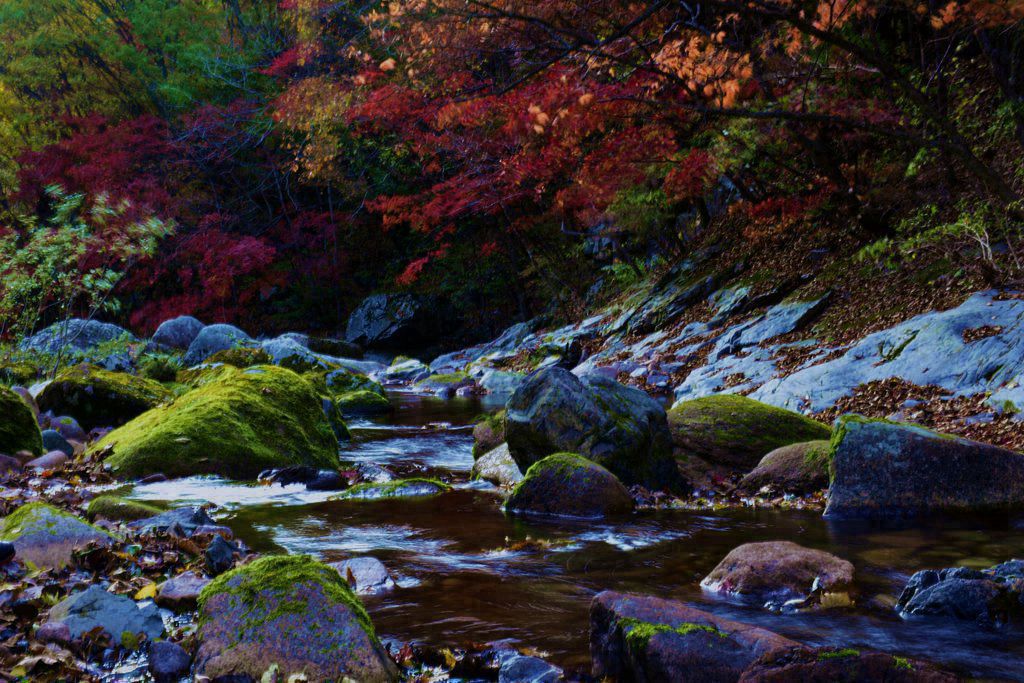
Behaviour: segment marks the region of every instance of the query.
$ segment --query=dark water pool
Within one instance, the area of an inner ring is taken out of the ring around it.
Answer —
[[[387,466],[406,475],[440,476],[457,486],[451,493],[428,499],[330,502],[327,494],[306,492],[302,486],[248,486],[212,478],[195,478],[135,488],[134,497],[179,502],[209,501],[221,506],[218,516],[255,550],[309,554],[331,561],[365,553],[379,558],[398,575],[399,588],[388,594],[363,599],[382,637],[445,646],[503,640],[549,653],[551,660],[565,667],[588,669],[588,606],[594,594],[607,588],[687,601],[702,609],[761,625],[807,644],[876,649],[943,662],[973,676],[1024,680],[1024,635],[928,621],[903,621],[890,608],[908,576],[918,569],[960,565],[981,568],[1024,555],[1024,519],[1006,518],[926,520],[909,527],[884,528],[826,523],[818,512],[745,509],[710,512],[679,510],[640,513],[618,523],[511,519],[502,514],[497,490],[467,482],[472,462],[470,424],[488,407],[473,399],[447,401],[395,392],[396,414],[385,421],[351,423],[354,439],[341,455],[348,460]],[[853,562],[857,570],[858,608],[813,614],[782,615],[702,593],[698,583],[728,551],[744,542],[783,539],[832,552]]]

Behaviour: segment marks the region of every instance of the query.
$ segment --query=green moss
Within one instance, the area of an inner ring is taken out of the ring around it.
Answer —
[[[35,364],[23,361],[18,361],[0,364],[0,383],[15,386],[27,386],[33,383],[41,374],[39,369]]]
[[[168,383],[176,381],[177,377],[177,373],[181,370],[181,362],[178,357],[168,354],[147,354],[139,364],[139,370],[141,375],[146,378],[162,383]]]
[[[93,447],[93,452],[110,453],[106,461],[120,477],[135,477],[160,472],[172,477],[206,473],[235,478],[252,478],[265,469],[300,464],[326,468],[337,467],[337,440],[323,411],[321,401],[309,383],[291,371],[274,366],[258,366],[243,370],[228,367],[206,383],[165,405],[143,414],[105,437]]]
[[[372,391],[362,389],[347,392],[334,396],[333,401],[343,415],[356,415],[379,414],[391,412],[393,406],[386,398]]]
[[[273,358],[264,349],[257,347],[246,347],[242,346],[218,351],[207,358],[205,363],[210,364],[220,363],[240,368],[246,368],[258,365],[273,364]]]
[[[350,391],[365,390],[371,391],[385,398],[387,393],[380,384],[370,379],[365,375],[347,370],[343,368],[324,373],[317,373],[325,388],[332,393],[342,393]]]
[[[505,441],[506,427],[506,410],[502,409],[496,413],[479,416],[473,431],[474,441],[472,452],[474,459],[478,459],[488,452],[499,446]]]
[[[171,392],[156,381],[124,373],[110,371],[88,364],[81,364],[62,371],[38,396],[37,401],[41,409],[50,410],[58,414],[73,414],[86,429],[98,426],[121,425],[130,419],[172,398]]]
[[[685,622],[675,627],[664,624],[652,623],[633,618],[622,618],[617,623],[618,627],[623,631],[627,645],[633,652],[641,652],[645,650],[651,638],[660,633],[674,633],[685,636],[694,633],[703,632],[715,635],[721,638],[726,638],[727,634],[714,627],[690,622]]]
[[[19,537],[26,530],[32,532],[38,530],[36,526],[40,524],[44,525],[45,529],[52,530],[56,525],[53,517],[59,517],[72,519],[93,529],[98,533],[109,536],[107,532],[49,504],[38,501],[22,505],[2,520],[2,526],[0,526],[0,540],[7,541],[12,541]]]
[[[332,500],[344,500],[364,498],[379,499],[402,497],[401,488],[417,484],[428,484],[437,488],[437,494],[451,490],[449,485],[439,480],[430,478],[405,478],[383,483],[375,483],[369,482],[358,484],[329,499]],[[368,496],[371,492],[376,495]]]
[[[112,495],[101,495],[89,502],[86,514],[89,519],[103,518],[116,521],[133,521],[147,518],[163,513],[162,509],[152,505]]]
[[[827,467],[829,463],[829,455],[831,451],[831,440],[823,440],[812,441],[809,445],[804,456],[804,463],[807,467],[816,471]]]
[[[916,431],[921,434],[926,434],[934,438],[953,440],[961,438],[953,435],[936,432],[917,425],[900,423],[882,418],[872,418],[853,413],[840,416],[836,421],[829,442],[828,457],[830,483],[834,478],[834,460],[836,452],[847,435],[851,425],[881,424],[899,426]]]
[[[461,384],[469,379],[468,373],[463,372],[457,372],[445,374],[433,374],[418,382],[417,384],[422,385],[449,386]]]
[[[897,656],[893,656],[893,662],[894,668],[904,670],[914,671],[914,667],[907,658]]]
[[[191,388],[195,388],[200,386],[219,377],[227,371],[234,367],[226,364],[215,364],[204,363],[190,368],[181,369],[177,374],[176,379],[177,383]]]
[[[280,596],[287,596],[293,593],[296,586],[309,583],[316,584],[330,601],[344,605],[351,610],[375,644],[377,640],[370,618],[362,604],[339,573],[334,569],[317,561],[308,555],[281,555],[260,558],[249,564],[232,570],[216,578],[201,591],[197,602],[201,613],[200,622],[206,621],[205,606],[212,597],[223,594],[235,597],[254,611],[258,611],[264,601],[267,592]],[[275,608],[248,626],[256,626],[269,622],[286,613],[303,613],[307,607],[303,601],[295,599],[285,599]]]
[[[0,415],[4,415],[0,422],[0,453],[13,454],[19,451],[28,451],[36,455],[42,454],[43,447],[41,433],[36,419],[32,411],[19,395],[6,387],[0,387]]]
[[[818,654],[818,661],[824,661],[832,659],[840,659],[858,657],[860,656],[860,650],[849,648],[844,648],[844,649],[822,652]]]

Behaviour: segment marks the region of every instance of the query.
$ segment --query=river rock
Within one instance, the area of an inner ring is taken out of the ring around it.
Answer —
[[[153,505],[108,494],[103,494],[91,500],[87,509],[87,517],[92,520],[99,518],[115,521],[135,521],[149,518],[161,514],[162,510]]]
[[[315,477],[305,483],[307,489],[313,491],[338,491],[344,489],[348,486],[348,481],[336,470],[319,470]]]
[[[652,489],[680,490],[685,487],[671,453],[671,440],[664,409],[647,394],[600,376],[586,376],[582,379],[562,368],[548,368],[531,374],[509,399],[506,408],[506,438],[511,453],[522,471],[549,455],[560,452],[575,452],[605,467],[627,484],[640,484]]]
[[[195,608],[201,591],[209,584],[211,580],[193,571],[189,571],[177,575],[169,579],[159,586],[155,601],[158,605],[178,612],[190,610]]]
[[[854,569],[851,563],[824,551],[806,548],[789,541],[770,541],[744,544],[734,549],[702,580],[701,585],[705,590],[751,597],[761,601],[780,603],[790,600],[803,600],[816,591],[826,595],[846,592],[852,584]]]
[[[754,469],[743,478],[737,486],[738,490],[754,495],[765,488],[772,492],[802,495],[823,490],[829,486],[828,455],[831,446],[825,439],[794,444],[778,448],[765,455]]]
[[[125,373],[113,372],[87,364],[82,364],[63,371],[43,389],[36,399],[41,410],[51,411],[55,414],[72,414],[85,429],[123,425],[133,418],[170,399],[171,393],[157,382]]]
[[[59,432],[53,429],[47,429],[42,431],[42,437],[44,452],[60,451],[69,456],[74,454],[74,448]]]
[[[94,584],[84,591],[73,594],[59,603],[50,610],[49,621],[63,623],[69,627],[72,640],[76,640],[93,629],[99,627],[110,636],[112,641],[117,644],[121,643],[123,634],[144,634],[150,641],[158,638],[164,634],[164,624],[156,605],[150,604],[141,607],[128,597],[110,593]]]
[[[412,383],[426,378],[431,375],[430,369],[426,364],[419,360],[405,357],[397,357],[387,369],[381,374],[382,381],[393,383]]]
[[[156,683],[176,683],[188,675],[191,665],[191,658],[185,650],[178,644],[167,641],[159,641],[152,644],[149,650],[149,672]]]
[[[130,332],[116,325],[93,320],[71,319],[65,322],[58,322],[21,341],[19,345],[19,349],[40,353],[55,354],[62,350],[81,353],[95,350],[97,346],[111,342],[120,341],[134,342],[138,340]]]
[[[160,348],[171,350],[187,350],[205,326],[202,322],[192,316],[184,315],[162,322],[154,333],[151,340],[154,345]]]
[[[342,358],[359,359],[363,358],[364,354],[363,350],[360,346],[341,339],[312,336],[304,333],[290,332],[282,334],[279,338],[290,338],[316,354]]]
[[[428,392],[443,398],[450,398],[456,395],[462,395],[460,391],[467,388],[474,389],[477,383],[463,371],[449,374],[433,374],[417,382],[414,387],[420,391]]]
[[[450,490],[450,486],[437,480],[422,478],[409,478],[380,483],[372,482],[366,482],[358,484],[337,495],[331,496],[329,500],[378,500],[383,499],[424,497],[438,495]]]
[[[381,561],[371,556],[357,557],[330,564],[342,577],[353,591],[360,594],[374,594],[394,589],[396,584],[390,573]]]
[[[173,509],[132,523],[130,527],[139,533],[168,533],[176,530],[185,536],[191,536],[203,527],[212,527],[217,525],[202,507],[194,506],[187,506]]]
[[[43,568],[59,568],[69,564],[74,549],[83,547],[90,543],[109,545],[112,541],[111,536],[76,517],[47,504],[36,502],[21,506],[3,520],[0,530],[0,540],[11,542],[22,560]]]
[[[273,366],[260,366],[246,369],[223,368],[217,377],[109,433],[93,447],[120,478],[139,477],[158,472],[170,477],[200,474],[216,474],[237,479],[254,478],[263,470],[297,464],[326,469],[337,467],[337,439],[322,409],[321,400],[311,384],[290,370]]]
[[[27,451],[35,455],[40,455],[44,452],[41,433],[35,416],[27,403],[17,394],[8,388],[0,386],[0,452],[9,455],[13,455],[20,451]]]
[[[560,453],[547,457],[531,466],[523,479],[515,488],[505,504],[506,511],[513,513],[530,513],[589,518],[628,513],[633,510],[633,501],[628,491],[614,475],[603,467],[576,454]]]
[[[484,372],[480,376],[478,382],[480,388],[488,394],[500,396],[507,396],[512,394],[521,385],[525,378],[525,374],[518,372],[514,372],[492,369]]]
[[[832,478],[825,515],[834,518],[876,518],[916,516],[939,510],[1002,510],[1024,506],[1024,456],[1001,448],[939,433],[917,426],[863,418],[859,416],[847,416],[838,421],[831,451]]]
[[[438,314],[436,302],[409,294],[391,294],[381,293],[369,296],[352,312],[348,320],[345,336],[346,341],[368,348],[403,350],[420,348],[434,343],[442,331],[443,321]]]
[[[24,466],[44,470],[56,469],[63,466],[68,460],[68,455],[62,451],[51,451],[39,457],[26,462]]]
[[[196,657],[196,674],[214,679],[231,674],[237,676],[248,675],[258,680],[272,664],[277,664],[281,680],[302,673],[310,682],[349,679],[370,683],[398,680],[398,670],[375,635],[369,618],[360,602],[336,570],[307,556],[268,556],[222,575],[208,586],[201,595],[198,639],[200,643]]]
[[[471,471],[471,478],[490,482],[496,486],[513,487],[523,480],[523,475],[508,449],[507,444],[502,444],[496,448],[480,457],[475,461]]]
[[[66,440],[84,443],[88,438],[88,433],[83,429],[75,418],[67,415],[57,416],[52,416],[48,414],[40,417],[40,426],[56,431]]]
[[[393,412],[394,408],[387,398],[373,391],[365,389],[360,389],[338,394],[332,397],[335,405],[344,417],[384,415]]]
[[[473,452],[474,458],[479,458],[506,443],[505,424],[505,411],[503,410],[493,415],[485,415],[473,428]]]
[[[824,425],[799,414],[755,401],[739,395],[720,394],[676,403],[667,414],[673,440],[681,457],[693,455],[715,464],[750,470],[769,452],[780,447],[796,443],[830,438],[830,429]]]
[[[739,679],[740,683],[789,683],[793,681],[804,683],[834,683],[838,681],[884,681],[888,683],[952,683],[961,679],[927,662],[900,657],[885,653],[864,651],[850,648],[827,648],[813,649],[802,646],[782,649],[766,654],[747,668]]]
[[[205,327],[200,331],[189,345],[182,359],[186,366],[193,366],[201,363],[216,352],[242,346],[253,345],[254,343],[251,337],[239,328],[226,324],[214,324]]]
[[[971,622],[984,627],[1000,626],[1012,621],[1019,622],[1024,616],[1024,562],[1015,560],[981,571],[961,567],[938,570],[922,570],[913,575],[899,597],[896,608],[903,617],[921,616],[945,618]]]
[[[723,618],[687,606],[681,603],[658,598],[605,591],[595,596],[590,609],[590,646],[593,663],[593,675],[599,679],[656,683],[663,681],[699,681],[703,683],[734,683],[748,666],[765,654],[782,648],[795,647],[797,643],[767,630]]]
[[[498,683],[557,683],[562,680],[563,672],[560,668],[537,657],[516,654],[506,659],[499,668]]]
[[[204,557],[205,567],[208,574],[215,577],[220,575],[231,569],[234,565],[234,555],[237,549],[220,535],[215,535],[213,539],[204,552]]]

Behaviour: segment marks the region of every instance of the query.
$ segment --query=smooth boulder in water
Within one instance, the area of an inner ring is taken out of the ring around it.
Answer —
[[[216,474],[237,479],[255,478],[263,470],[292,465],[305,465],[326,469],[337,468],[337,439],[322,409],[321,401],[311,384],[294,372],[274,366],[259,366],[243,370],[225,367],[214,379],[166,404],[147,412],[108,434],[92,448],[101,453],[116,475],[123,478],[140,477],[159,472],[171,477],[201,474]]]
[[[411,498],[435,496],[450,490],[450,486],[438,480],[423,478],[410,478],[384,482],[365,482],[355,485],[341,493],[330,497],[329,500],[376,500],[396,498]]]
[[[1006,510],[1024,507],[1024,455],[1008,450],[929,430],[922,427],[848,415],[839,420],[833,437],[830,458],[832,477],[825,514],[829,518],[867,518],[912,517],[944,510]]]
[[[547,457],[531,466],[522,481],[517,484],[505,504],[506,511],[513,513],[527,513],[588,518],[596,518],[612,515],[629,513],[633,508],[633,501],[628,491],[613,473],[597,464],[573,453],[559,453]]]
[[[679,457],[695,456],[714,464],[735,468],[747,471],[755,467],[764,456],[775,449],[792,444],[829,438],[830,430],[827,426],[794,412],[759,402],[743,396],[728,394],[720,394],[676,403],[668,412],[668,422]]]
[[[197,637],[200,644],[196,656],[196,674],[214,679],[222,675],[250,676],[257,680],[273,665],[277,665],[281,678],[303,673],[308,681],[338,681],[347,679],[370,683],[398,680],[400,673],[375,634],[369,617],[359,600],[336,570],[307,556],[268,556],[220,576],[204,589],[199,600],[200,617]]]
[[[125,373],[109,371],[92,365],[82,364],[63,371],[40,392],[36,399],[41,410],[50,411],[54,414],[71,414],[86,430],[101,427],[120,426],[171,398],[171,392],[157,382]]]
[[[1012,560],[986,570],[976,570],[963,567],[919,571],[911,577],[898,599],[896,609],[903,617],[925,617],[942,618],[968,622],[984,627],[1001,626],[1011,622],[1020,623],[1024,616],[1024,561]]]
[[[671,440],[664,408],[647,394],[600,376],[591,375],[580,378],[565,369],[554,367],[531,373],[511,396],[506,406],[505,431],[510,452],[522,471],[551,454],[562,452],[577,453],[606,468],[626,484],[640,484],[650,489],[665,490],[683,490],[685,486],[671,452]]]
[[[11,456],[20,451],[26,451],[34,455],[40,455],[44,452],[42,436],[35,416],[28,404],[15,392],[5,387],[0,386],[0,440],[0,452]]]

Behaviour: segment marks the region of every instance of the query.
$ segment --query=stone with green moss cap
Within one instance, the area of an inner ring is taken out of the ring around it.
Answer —
[[[14,545],[18,557],[24,561],[41,568],[62,567],[69,563],[74,550],[93,542],[102,545],[107,545],[113,540],[110,535],[78,518],[45,503],[37,502],[21,506],[0,522],[0,540],[10,542]]]
[[[254,478],[263,470],[294,465],[307,465],[325,469],[337,467],[337,441],[319,398],[309,383],[293,372],[274,366],[258,366],[248,369],[225,368],[215,378],[167,404],[152,410],[110,433],[93,447],[94,451],[102,453],[116,475],[123,478],[138,477],[159,472],[171,477],[199,474],[216,474],[237,479]]]
[[[443,398],[450,398],[460,389],[475,386],[475,382],[466,372],[456,372],[445,374],[433,374],[416,382],[415,387],[419,390],[432,393]]]
[[[531,466],[506,502],[505,509],[511,513],[528,513],[591,518],[627,513],[633,510],[633,501],[628,491],[616,477],[603,467],[574,453],[559,453],[547,457]]]
[[[274,364],[272,356],[262,348],[242,346],[218,351],[207,358],[203,364],[223,364],[241,368],[246,368],[258,365]]]
[[[91,500],[86,511],[87,516],[91,521],[100,518],[115,521],[135,521],[153,517],[165,511],[153,505],[112,495],[101,495]]]
[[[374,633],[371,621],[361,603],[336,570],[307,556],[272,556],[262,558],[218,577],[203,590],[199,598],[198,650],[196,656],[196,674],[214,679],[220,676],[250,676],[257,680],[273,665],[277,665],[281,680],[300,673],[311,683],[350,680],[372,683],[397,680],[400,673]]]
[[[482,456],[492,451],[505,443],[505,409],[494,414],[484,415],[474,427],[473,434],[474,442],[472,451],[474,458],[478,459]]]
[[[357,416],[380,415],[392,412],[393,407],[388,399],[375,392],[365,389],[359,389],[334,395],[333,401],[343,416]]]
[[[715,464],[750,470],[770,451],[791,444],[829,438],[830,431],[827,426],[794,412],[759,402],[743,396],[727,394],[720,394],[676,403],[668,412],[668,422],[679,457],[696,456]]]
[[[829,454],[831,479],[825,516],[832,518],[882,518],[915,516],[941,510],[1004,510],[1024,508],[1024,455],[990,445],[932,431],[919,426],[848,415],[837,421]]]
[[[17,393],[5,387],[0,387],[0,453],[12,455],[20,451],[27,451],[40,456],[43,452],[42,436],[36,419],[31,409]]]
[[[591,604],[590,619],[590,641],[594,676],[599,679],[642,681],[696,681],[712,683],[734,683],[748,666],[764,655],[777,649],[798,646],[795,642],[767,630],[727,619],[676,602],[653,597],[605,591],[596,596]]]
[[[171,392],[155,381],[120,372],[112,372],[86,363],[64,370],[39,393],[36,400],[41,410],[50,411],[57,415],[72,415],[87,430],[98,427],[118,426],[170,399]]]
[[[766,488],[771,493],[782,493],[802,495],[827,489],[829,483],[828,458],[830,442],[826,440],[817,440],[783,446],[772,451],[763,457],[756,467],[739,482],[736,489],[749,494],[755,494]]]
[[[355,485],[341,493],[330,497],[329,500],[372,500],[396,498],[406,498],[434,496],[448,491],[452,488],[447,484],[435,479],[423,478],[407,478],[381,483],[368,482]]]

